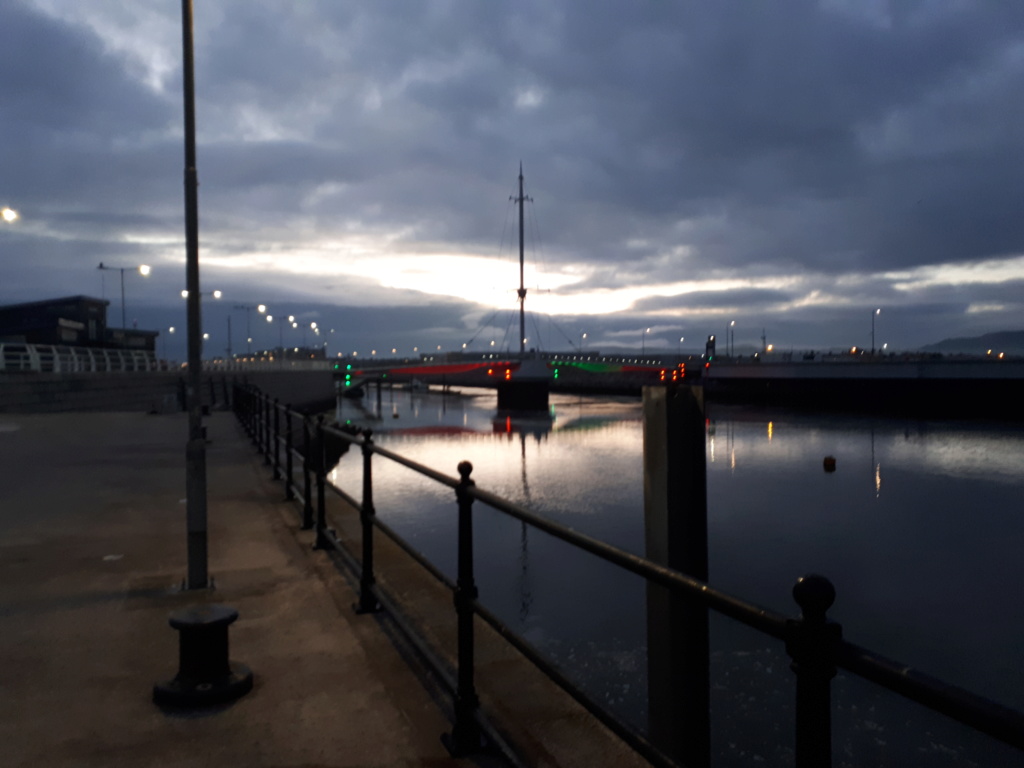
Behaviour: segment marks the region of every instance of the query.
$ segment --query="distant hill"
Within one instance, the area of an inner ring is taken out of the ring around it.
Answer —
[[[975,337],[952,338],[921,347],[921,351],[947,354],[960,354],[985,355],[990,349],[995,354],[1001,352],[1011,355],[1024,355],[1024,330],[1018,331],[1005,331],[990,333]]]

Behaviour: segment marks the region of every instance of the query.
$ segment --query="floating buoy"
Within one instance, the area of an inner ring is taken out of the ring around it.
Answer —
[[[836,471],[836,458],[832,456],[826,456],[823,461],[823,467],[825,472],[831,473]]]

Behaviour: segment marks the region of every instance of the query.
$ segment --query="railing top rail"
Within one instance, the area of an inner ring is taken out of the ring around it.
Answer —
[[[906,665],[844,640],[839,640],[835,647],[835,664],[863,678],[1019,749],[1024,749],[1024,714],[930,676]],[[544,518],[517,504],[474,485],[463,487],[465,493],[491,507],[611,563],[669,589],[683,597],[696,600],[711,609],[782,641],[791,640],[796,620],[722,592],[699,580],[620,549],[568,527]],[[460,480],[374,444],[369,433],[354,435],[324,424],[324,431],[395,462],[453,489],[463,486]]]
[[[424,465],[399,455],[377,445],[372,445],[373,452],[381,455],[411,469],[453,489],[460,485],[459,479],[444,474]]]
[[[849,642],[841,641],[836,650],[836,665],[913,701],[1018,748],[1024,750],[1024,714],[926,674],[906,665]]]
[[[714,588],[699,580],[623,550],[542,517],[493,493],[474,486],[468,489],[468,493],[482,502],[519,520],[671,590],[692,598],[719,612],[778,639],[785,640],[787,635],[787,617],[745,601]]]

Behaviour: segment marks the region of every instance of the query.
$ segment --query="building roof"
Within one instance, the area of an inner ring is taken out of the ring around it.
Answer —
[[[43,307],[50,305],[72,302],[79,303],[86,303],[101,304],[104,306],[109,306],[111,301],[104,299],[100,299],[83,295],[71,296],[16,304],[0,305],[0,310],[29,309],[36,307]]]

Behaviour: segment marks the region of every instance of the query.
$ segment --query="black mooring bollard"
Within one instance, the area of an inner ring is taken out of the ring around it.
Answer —
[[[247,666],[229,660],[228,626],[238,618],[238,610],[222,605],[197,605],[175,612],[169,618],[170,625],[179,632],[179,669],[176,677],[169,681],[154,685],[153,701],[161,705],[183,707],[201,707],[224,703],[239,698],[251,690],[254,676]]]

